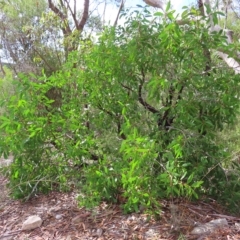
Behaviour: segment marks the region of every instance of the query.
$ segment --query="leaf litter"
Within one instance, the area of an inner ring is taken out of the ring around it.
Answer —
[[[25,202],[18,200],[11,200],[8,196],[8,191],[6,187],[7,181],[6,177],[0,176],[0,240],[79,240],[77,239],[86,240],[113,240],[117,239],[122,240],[128,239],[137,240],[186,240],[184,239],[213,240],[218,239],[235,240],[240,239],[240,217],[228,215],[226,211],[213,200],[209,202],[202,201],[192,202],[182,199],[162,200],[161,205],[162,206],[161,213],[156,219],[145,213],[140,213],[124,214],[119,205],[110,205],[103,203],[91,211],[84,208],[79,208],[76,199],[77,193],[73,191],[68,193],[52,192],[47,195],[42,195],[36,196]],[[220,217],[226,218],[229,224],[229,228],[221,228],[206,236],[197,237],[190,234],[193,228],[199,223],[205,223]],[[41,217],[43,221],[42,226],[33,230],[25,231],[21,230],[22,224],[26,218],[32,215],[37,215]]]

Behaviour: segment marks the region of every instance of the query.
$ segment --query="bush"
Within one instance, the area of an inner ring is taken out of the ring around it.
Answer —
[[[61,70],[49,76],[21,75],[16,94],[8,100],[6,107],[8,111],[3,114],[1,118],[1,144],[2,151],[14,152],[15,160],[11,167],[10,186],[15,197],[23,197],[38,191],[46,192],[52,189],[69,190],[72,182],[81,186],[82,195],[79,199],[81,205],[92,206],[103,200],[113,202],[121,202],[126,212],[137,211],[141,208],[152,209],[159,207],[158,199],[163,197],[186,196],[190,198],[197,198],[202,195],[226,198],[224,194],[226,181],[223,162],[229,155],[216,139],[217,133],[223,130],[224,126],[233,124],[236,118],[239,101],[239,77],[226,68],[218,68],[218,61],[212,61],[209,68],[211,55],[205,53],[216,46],[226,48],[225,43],[226,39],[218,33],[209,34],[208,30],[198,22],[191,21],[190,14],[186,11],[182,17],[190,22],[185,26],[179,26],[170,11],[159,23],[148,18],[149,13],[145,8],[142,13],[131,13],[125,26],[106,30],[95,45],[84,45],[80,52],[73,53]],[[234,191],[239,190],[235,177],[229,184],[235,184]],[[229,187],[228,197],[232,193]],[[234,202],[239,198],[235,195]]]

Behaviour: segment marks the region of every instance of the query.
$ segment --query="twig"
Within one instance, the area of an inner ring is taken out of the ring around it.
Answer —
[[[206,203],[203,202],[201,203],[207,206],[211,209],[219,214],[222,214],[217,210],[215,209],[210,205]]]
[[[222,214],[208,214],[209,216],[213,216],[225,218],[231,220],[236,220],[240,221],[240,218],[235,217]]]
[[[183,204],[179,204],[182,206],[187,207],[189,211],[193,212],[195,214],[199,215],[201,217],[205,217],[203,215],[192,209],[190,207]]]
[[[117,25],[117,24],[119,17],[120,13],[122,10],[126,1],[127,0],[121,0],[121,2],[117,15],[113,26],[116,27]]]
[[[3,239],[11,236],[16,235],[20,232],[22,232],[22,230],[17,230],[17,231],[9,233],[5,235],[0,236],[0,239]]]

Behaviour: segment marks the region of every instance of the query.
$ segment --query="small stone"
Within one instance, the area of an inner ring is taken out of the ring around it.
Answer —
[[[63,215],[59,214],[54,217],[58,220],[62,218],[62,216]]]
[[[97,237],[101,237],[102,233],[103,235],[103,230],[99,228],[100,229],[93,229],[92,232],[92,236]]]
[[[97,229],[96,233],[99,238],[103,233],[103,230],[99,228],[100,229]]]
[[[240,231],[240,223],[235,223],[235,227],[237,231]]]
[[[31,230],[41,226],[42,222],[42,220],[39,216],[35,215],[31,215],[33,216],[29,216],[27,220],[24,221],[22,226],[22,230]]]

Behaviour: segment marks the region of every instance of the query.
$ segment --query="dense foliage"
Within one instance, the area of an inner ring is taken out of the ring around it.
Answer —
[[[226,46],[226,38],[219,33],[209,33],[208,28],[200,21],[192,20],[192,15],[198,13],[186,10],[182,15],[182,19],[187,20],[188,24],[179,25],[169,8],[167,14],[156,13],[153,17],[146,8],[139,12],[125,13],[126,25],[115,28],[106,28],[96,43],[88,40],[84,41],[78,51],[73,51],[61,69],[49,75],[20,74],[14,82],[15,94],[1,102],[5,110],[0,119],[1,136],[0,151],[6,155],[13,153],[15,157],[9,173],[12,195],[17,198],[28,198],[38,192],[47,192],[53,189],[70,190],[75,186],[81,188],[80,204],[91,207],[103,200],[123,203],[124,211],[137,211],[141,208],[150,209],[158,206],[158,199],[165,197],[184,196],[196,198],[207,195],[226,200],[235,206],[239,200],[239,186],[236,176],[231,176],[231,182],[224,168],[229,155],[224,146],[216,140],[216,135],[227,125],[232,125],[236,119],[239,102],[239,76],[217,59],[211,50],[217,47],[223,49],[231,55],[234,48]]]

